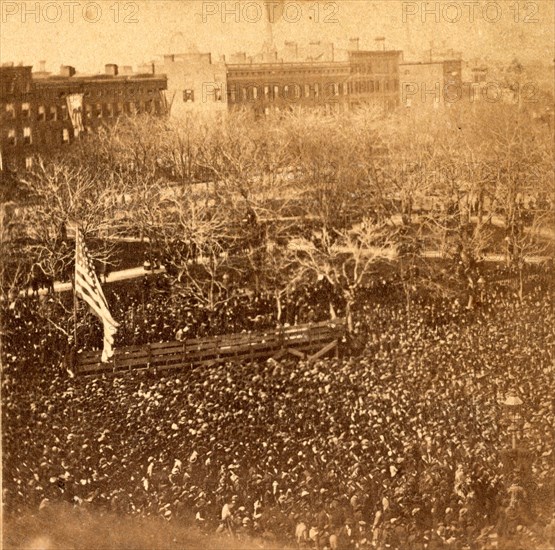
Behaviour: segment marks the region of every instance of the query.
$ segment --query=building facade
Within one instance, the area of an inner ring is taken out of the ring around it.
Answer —
[[[167,77],[167,99],[169,112],[173,117],[182,118],[192,113],[200,113],[207,114],[227,112],[227,104],[225,92],[226,80],[226,64],[222,61],[213,61],[211,53],[192,53],[166,55],[160,60],[154,62],[155,74]]]
[[[400,86],[401,104],[408,108],[437,108],[454,104],[466,98],[462,76],[462,61],[458,59],[451,59],[447,60],[441,60],[418,62],[401,62],[400,67]]]
[[[277,110],[290,110],[300,107],[304,108],[319,107],[328,112],[342,110],[366,104],[374,104],[390,109],[399,105],[399,64],[402,54],[398,51],[348,51],[345,60],[321,61],[315,60],[299,62],[287,61],[263,63],[249,62],[227,64],[227,100],[230,109],[251,108],[258,114],[265,114]]]
[[[149,74],[119,75],[117,65],[106,65],[106,75],[78,76],[73,67],[63,67],[57,76],[42,73],[32,74],[32,67],[22,67],[4,66],[0,68],[0,107],[2,127],[0,146],[2,171],[17,171],[31,168],[37,154],[45,155],[68,146],[83,133],[91,132],[103,124],[113,124],[120,116],[132,116],[143,113],[162,115],[166,112],[165,92],[167,85],[165,77]]]
[[[348,52],[351,75],[348,95],[350,105],[355,106],[363,104],[378,104],[390,110],[400,105],[400,77],[399,68],[403,52],[394,50],[388,51],[370,51],[352,50]]]
[[[229,109],[249,108],[259,115],[277,111],[290,110],[301,107],[319,107],[330,111],[344,108],[347,103],[347,96],[350,72],[348,63],[320,63],[306,62],[304,63],[273,63],[231,64],[227,66],[227,100]]]

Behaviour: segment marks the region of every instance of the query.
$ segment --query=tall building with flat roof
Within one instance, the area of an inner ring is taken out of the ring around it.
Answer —
[[[272,111],[291,110],[301,107],[306,108],[318,107],[330,110],[344,109],[347,104],[347,96],[350,68],[348,63],[317,63],[313,62],[291,63],[269,63],[231,64],[227,66],[227,101],[230,109],[251,108],[257,115],[268,114]]]
[[[34,75],[30,66],[24,67],[0,66],[0,107],[2,127],[0,145],[2,170],[16,171],[31,167],[36,154],[47,154],[65,148],[81,135],[93,131],[103,124],[112,124],[122,116],[134,116],[143,112],[161,116],[167,113],[164,92],[167,86],[165,77],[151,74],[119,74],[117,64],[107,64],[103,75],[79,75],[71,66],[62,66],[58,76],[43,72]]]
[[[288,43],[281,61],[260,63],[254,58],[244,58],[241,62],[227,64],[227,101],[230,109],[251,108],[258,114],[268,113],[274,110],[317,107],[330,111],[342,110],[366,104],[375,104],[388,109],[395,108],[399,103],[399,63],[403,53],[399,51],[373,51],[357,50],[337,51],[332,46],[313,43],[307,50],[301,48],[295,43]],[[350,46],[358,47],[358,43]]]
[[[283,48],[279,49],[274,46],[267,46],[259,54],[249,56],[244,50],[216,60],[208,53],[200,53],[194,48],[188,53],[163,55],[154,64],[155,73],[167,75],[168,104],[172,117],[183,118],[192,113],[215,113],[222,114],[229,110],[250,109],[257,115],[267,114],[273,111],[290,110],[298,108],[319,108],[329,112],[346,109],[362,105],[373,104],[392,109],[400,104],[399,81],[399,63],[402,58],[402,51],[369,51],[360,49],[360,39],[354,38],[349,40],[347,49],[338,49],[332,42],[314,41],[305,44],[286,42]]]

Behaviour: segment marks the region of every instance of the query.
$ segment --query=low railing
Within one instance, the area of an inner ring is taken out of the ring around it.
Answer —
[[[223,362],[244,362],[284,355],[288,353],[304,359],[313,360],[337,348],[337,343],[345,333],[345,319],[337,319],[319,323],[284,327],[258,332],[236,334],[213,337],[126,347],[117,349],[112,359],[106,363],[101,362],[100,351],[85,352],[77,355],[76,375],[89,375],[104,373],[121,373],[127,371],[146,369],[158,370],[175,369],[197,366],[208,366]]]

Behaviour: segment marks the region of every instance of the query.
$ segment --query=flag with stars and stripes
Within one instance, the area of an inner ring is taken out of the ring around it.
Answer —
[[[73,126],[74,132],[75,137],[78,137],[80,133],[84,132],[85,129],[83,123],[83,94],[76,93],[74,94],[70,94],[66,96],[67,107],[70,118]]]
[[[76,236],[75,279],[75,293],[86,302],[103,323],[104,333],[102,358],[102,362],[107,362],[113,355],[114,336],[119,325],[113,318],[109,310],[108,305],[101,286],[95,271],[92,259],[85,244],[83,235],[80,229],[76,229]]]

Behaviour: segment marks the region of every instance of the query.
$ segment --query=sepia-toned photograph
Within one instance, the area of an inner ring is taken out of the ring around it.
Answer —
[[[0,264],[1,548],[8,550],[555,550],[555,301],[555,4],[550,0],[0,0]]]

